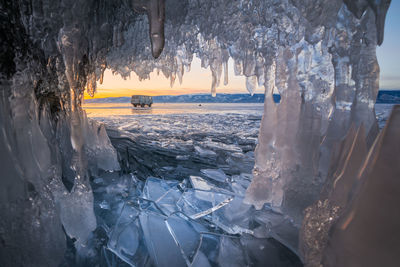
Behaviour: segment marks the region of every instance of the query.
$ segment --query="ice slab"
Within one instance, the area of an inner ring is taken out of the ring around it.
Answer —
[[[191,189],[187,189],[183,194],[181,198],[177,203],[177,205],[182,212],[186,215],[192,219],[197,219],[207,215],[221,208],[229,203],[233,198],[232,196],[220,193],[204,191],[197,190]]]
[[[170,181],[159,179],[160,178],[149,177],[146,181],[143,191],[142,198],[153,201],[166,215],[168,215],[179,210],[176,205],[177,201],[181,198],[182,193],[180,191],[177,187],[180,183],[177,181]]]
[[[226,182],[228,177],[226,175],[221,169],[202,169],[201,172],[203,174],[207,177],[216,181],[221,182]]]
[[[189,159],[189,155],[177,155],[176,158],[177,160],[181,160],[184,161]]]
[[[214,266],[217,264],[217,260],[220,241],[221,235],[208,234],[202,233],[200,239],[200,243],[195,256],[194,255],[193,264],[197,264],[198,267],[203,266],[199,264],[204,264],[204,266],[210,266],[208,265]]]
[[[141,226],[144,234],[144,238],[151,258],[156,266],[186,266],[190,264],[190,260],[194,255],[195,251],[199,244],[200,240],[200,235],[191,227],[189,222],[176,216],[172,216],[168,218],[150,212],[148,213],[141,213],[139,217]]]
[[[76,239],[75,246],[84,246],[88,239],[92,231],[96,229],[97,223],[93,208],[93,194],[90,188],[83,184],[76,184],[70,193],[64,191],[58,198],[60,209],[60,215],[61,221],[68,236]]]
[[[196,176],[190,176],[190,178],[189,179],[191,184],[194,189],[209,191],[215,187],[207,182],[207,181],[200,177]]]
[[[200,251],[198,251],[194,258],[193,263],[192,261],[191,267],[211,267],[210,263],[205,254]]]
[[[247,204],[243,203],[243,197],[236,196],[226,205],[215,211],[212,215],[212,222],[218,226],[226,232],[230,234],[242,234],[244,233],[253,234],[253,232],[250,228],[249,222],[250,222],[253,210],[251,206]]]
[[[134,223],[130,223],[126,225],[120,225],[115,227],[111,235],[111,238],[108,243],[108,249],[109,249],[126,262],[134,266],[135,262],[134,257],[136,253],[139,246],[139,237],[140,233],[138,228]]]
[[[216,153],[214,151],[202,148],[198,146],[196,146],[194,147],[196,152],[201,156],[205,157],[209,157],[216,156]]]

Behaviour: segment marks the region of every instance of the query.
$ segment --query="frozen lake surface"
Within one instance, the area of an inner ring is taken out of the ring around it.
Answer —
[[[125,149],[130,156],[129,168],[140,176],[153,175],[158,175],[169,178],[182,178],[192,175],[200,174],[201,168],[220,168],[230,175],[238,175],[242,173],[250,173],[254,164],[254,150],[256,145],[263,109],[263,104],[201,104],[156,104],[151,108],[138,109],[126,104],[118,104],[109,109],[110,104],[101,104],[91,105],[86,111],[89,117],[105,123],[114,146],[120,151]]]
[[[127,104],[93,104],[84,106],[89,117],[105,123],[111,142],[117,150],[122,170],[118,173],[101,173],[91,178],[95,202],[94,207],[99,227],[92,242],[103,244],[93,252],[110,266],[258,266],[301,266],[301,262],[292,249],[297,241],[295,228],[279,214],[269,209],[257,211],[251,206],[243,203],[246,189],[252,178],[252,169],[254,165],[254,155],[264,104],[169,104],[155,104],[152,108],[136,109]],[[271,229],[284,228],[285,236],[293,236],[293,243],[284,242],[278,235],[271,235]],[[266,212],[271,215],[269,222],[264,219]]]
[[[104,117],[122,115],[152,115],[183,114],[253,114],[262,115],[264,103],[206,103],[202,104],[194,103],[154,103],[151,108],[135,108],[129,103],[90,103],[83,106],[89,117]]]
[[[252,178],[252,169],[254,165],[254,152],[263,111],[263,104],[156,104],[151,108],[132,108],[130,104],[92,104],[84,106],[89,117],[105,123],[111,142],[117,150],[122,170],[118,173],[99,173],[91,178],[95,202],[94,207],[99,227],[94,234],[92,244],[87,249],[108,266],[299,266],[303,266],[294,251],[297,247],[297,227],[282,214],[266,206],[258,211],[243,202],[246,190]],[[377,116],[381,128],[384,124],[392,105],[376,105]]]

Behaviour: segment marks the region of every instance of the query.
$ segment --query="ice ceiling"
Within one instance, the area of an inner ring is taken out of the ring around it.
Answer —
[[[260,209],[266,204],[288,216],[295,227],[300,228],[304,215],[304,210],[320,198],[320,192],[332,176],[332,164],[340,159],[341,154],[334,150],[346,136],[363,136],[366,152],[379,134],[373,107],[379,86],[379,68],[375,54],[376,46],[382,43],[385,16],[391,0],[131,0],[108,1],[104,0],[17,0],[2,1],[0,15],[1,52],[0,79],[1,86],[0,107],[0,155],[3,166],[7,166],[1,182],[0,207],[3,218],[0,225],[0,262],[8,266],[12,263],[19,265],[56,266],[65,251],[65,232],[79,242],[84,241],[96,226],[93,209],[81,203],[91,203],[93,198],[87,174],[90,165],[103,170],[118,170],[115,152],[101,127],[87,121],[80,107],[84,88],[92,95],[96,92],[96,80],[102,81],[104,70],[108,67],[126,77],[132,70],[145,80],[154,69],[161,71],[173,83],[188,71],[194,54],[200,58],[203,67],[210,67],[212,74],[211,94],[216,94],[215,90],[223,77],[224,83],[228,83],[227,64],[229,57],[234,60],[235,75],[245,75],[248,92],[253,93],[257,84],[265,87],[265,109],[260,131],[252,182],[246,193],[246,201]],[[304,260],[312,266],[321,262],[326,241],[316,248],[306,242],[312,229],[322,228],[318,223],[303,226],[301,242]],[[339,237],[332,245],[326,266],[334,266],[335,245],[342,244]],[[77,211],[85,218],[79,228],[71,226]],[[273,103],[273,92],[281,94],[282,100],[280,104]],[[321,223],[332,209],[328,209],[319,213]],[[24,252],[23,258],[16,252],[15,247],[20,247]],[[312,212],[309,208],[306,218],[310,219]],[[73,184],[72,189],[66,189],[65,184]],[[340,203],[338,207],[346,207],[347,203]],[[328,230],[321,234],[325,239]]]

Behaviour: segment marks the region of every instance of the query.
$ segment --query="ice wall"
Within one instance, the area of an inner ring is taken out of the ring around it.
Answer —
[[[378,131],[373,107],[378,88],[379,69],[375,53],[376,46],[382,42],[385,15],[391,0],[267,0],[148,0],[118,0],[114,1],[98,0],[15,0],[0,3],[1,62],[0,69],[1,99],[1,160],[6,163],[5,175],[1,180],[1,214],[7,214],[0,222],[1,265],[27,265],[54,266],[63,253],[65,246],[62,224],[67,235],[77,240],[77,245],[84,245],[85,239],[96,224],[91,207],[91,190],[87,180],[87,171],[118,169],[113,151],[102,128],[87,122],[80,106],[84,89],[92,96],[96,90],[96,80],[102,80],[104,70],[108,67],[126,77],[133,71],[143,80],[156,68],[174,84],[177,77],[180,82],[194,55],[200,57],[203,67],[210,67],[212,76],[211,93],[215,94],[224,74],[224,83],[228,82],[227,61],[230,56],[234,60],[235,74],[246,76],[247,89],[253,93],[257,83],[265,86],[265,109],[257,148],[253,182],[247,191],[247,202],[260,208],[266,203],[276,210],[287,214],[295,226],[300,227],[304,209],[316,200],[329,172],[330,162],[335,162],[337,154],[332,154],[332,147],[347,135],[351,124],[364,125],[367,146],[371,145]],[[74,203],[86,216],[81,228],[77,228],[78,216],[75,220],[67,202]],[[272,93],[279,93],[283,100],[278,104],[273,102]],[[27,256],[21,259],[14,247],[21,247]],[[38,247],[45,234],[47,244]]]
[[[399,232],[397,228],[400,218],[396,203],[398,203],[400,175],[399,160],[400,147],[399,142],[400,120],[400,106],[396,106],[393,111],[384,129],[379,134],[371,148],[367,150],[364,127],[360,126],[358,130],[352,127],[347,137],[335,150],[338,160],[332,163],[330,173],[318,201],[306,209],[301,232],[301,251],[308,266],[398,266],[397,256],[399,252]]]
[[[55,18],[61,3],[46,3],[39,1],[2,1],[0,20],[1,49],[0,84],[0,155],[2,174],[0,180],[0,266],[57,266],[63,261],[67,243],[66,234],[75,241],[75,247],[78,251],[84,246],[88,237],[96,227],[96,220],[93,210],[93,197],[88,178],[89,170],[93,174],[100,170],[106,171],[119,169],[116,153],[104,132],[104,128],[87,120],[80,107],[70,100],[79,101],[79,97],[72,97],[76,91],[81,96],[81,88],[79,84],[86,80],[86,76],[82,77],[82,66],[78,64],[79,72],[74,74],[75,83],[68,79],[68,71],[65,66],[62,55],[57,47],[57,32],[62,24]],[[98,163],[88,170],[87,164],[91,161]]]

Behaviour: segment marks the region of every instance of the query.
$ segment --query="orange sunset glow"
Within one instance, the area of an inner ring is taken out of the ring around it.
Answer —
[[[182,84],[180,84],[177,77],[174,85],[171,89],[169,79],[165,78],[163,74],[157,75],[156,71],[150,74],[150,79],[146,80],[140,81],[135,73],[131,72],[131,78],[125,80],[119,75],[113,75],[111,70],[107,69],[104,74],[104,79],[103,84],[97,83],[97,92],[93,98],[117,97],[130,96],[134,94],[157,95],[175,95],[201,93],[210,93],[211,84],[212,78],[210,69],[201,68],[201,61],[195,57],[191,65],[191,71],[184,74]],[[229,59],[229,74],[228,72],[229,82],[227,86],[223,86],[223,76],[221,79],[221,84],[217,89],[217,93],[247,93],[245,85],[245,78],[242,76],[235,76],[233,69],[233,61]],[[263,93],[264,89],[259,87],[255,93]],[[85,91],[85,99],[92,99]]]

